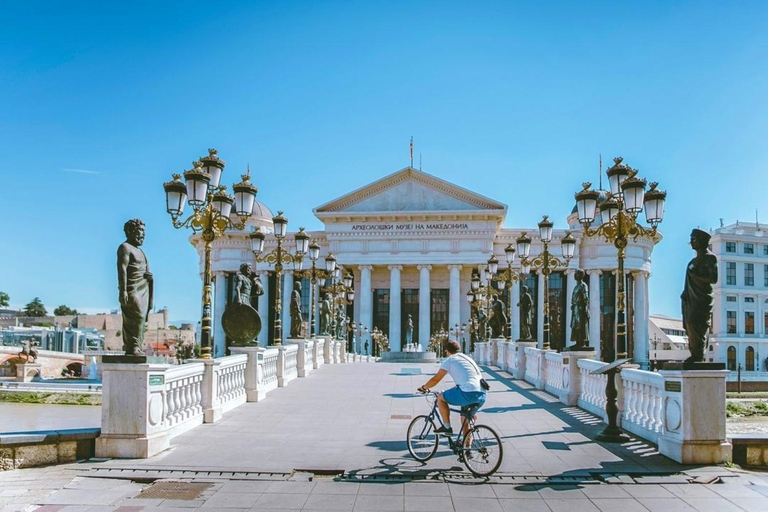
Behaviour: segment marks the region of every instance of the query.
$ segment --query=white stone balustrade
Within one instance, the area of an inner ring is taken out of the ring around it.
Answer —
[[[621,423],[622,428],[654,443],[658,443],[658,439],[662,435],[664,423],[663,412],[663,399],[664,379],[661,374],[653,372],[643,371],[636,369],[622,369],[619,375],[623,401]]]
[[[580,359],[578,362],[580,377],[581,388],[578,400],[578,406],[599,417],[606,421],[605,407],[606,403],[605,391],[607,380],[607,375],[594,375],[590,372],[599,369],[608,364],[604,362],[587,359]]]
[[[508,350],[509,344],[506,340],[501,339],[496,342],[497,348],[497,354],[496,365],[502,370],[506,370],[506,354]]]
[[[341,361],[341,345],[343,343],[339,340],[333,340],[333,363],[338,365]]]
[[[570,387],[566,372],[569,359],[563,354],[555,352],[546,352],[544,355],[544,366],[545,370],[543,373],[546,377],[544,381],[544,389],[548,392],[559,397],[562,391],[566,391]]]
[[[313,344],[312,358],[313,362],[313,369],[317,369],[324,364],[323,349],[324,344],[324,340],[318,338],[318,339],[311,340]]]
[[[297,346],[297,373],[298,377],[305,377],[312,371],[314,363],[313,360],[313,342],[303,339],[292,339],[290,338],[285,341],[289,345],[293,345]]]
[[[277,368],[277,379],[278,387],[283,387],[292,380],[298,377],[298,346],[296,345],[278,346],[279,354]]]
[[[489,351],[489,346],[488,342],[475,342],[475,357],[479,364],[490,364],[490,359],[488,355]]]

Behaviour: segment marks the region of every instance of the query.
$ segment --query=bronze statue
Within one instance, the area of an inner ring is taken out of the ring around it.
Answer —
[[[532,298],[526,285],[521,285],[521,291],[520,300],[517,305],[520,309],[520,340],[532,340],[533,311],[532,306],[533,308]]]
[[[697,254],[689,263],[686,269],[685,286],[681,296],[682,308],[683,326],[687,334],[691,356],[685,362],[704,362],[704,350],[710,317],[713,306],[713,285],[718,281],[718,272],[716,256],[708,250],[710,234],[699,229],[693,229],[690,236],[690,244]]]
[[[413,343],[413,327],[414,329],[412,315],[408,313],[408,317],[406,327],[406,333],[405,340],[407,345],[409,345]]]
[[[492,309],[489,323],[491,330],[491,338],[504,338],[504,332],[506,328],[508,320],[505,311],[505,304],[497,295],[493,295],[492,300]]]
[[[294,339],[298,339],[302,338],[302,328],[303,320],[301,312],[301,281],[294,281],[290,304],[290,317],[291,321],[290,338]]]
[[[343,306],[342,307],[337,308],[336,322],[335,325],[336,328],[335,331],[335,339],[344,339],[345,335],[345,315]]]
[[[477,319],[478,317],[478,341],[483,342],[487,341],[488,318],[485,309],[481,307],[482,308],[478,308]]]
[[[329,334],[331,319],[331,308],[329,295],[325,294],[323,298],[321,306],[320,319],[320,334],[325,335]]]
[[[252,269],[250,263],[243,263],[240,267],[239,271],[236,275],[236,295],[235,299],[238,304],[252,305],[252,297],[263,295],[264,291],[259,277]]]
[[[148,262],[145,254],[140,247],[143,243],[145,236],[145,224],[139,219],[133,219],[125,222],[124,229],[126,240],[119,247],[117,253],[117,263],[119,294],[119,298],[122,314],[122,328],[123,348],[126,355],[144,355],[144,338],[146,323],[149,313],[153,307],[153,277],[149,269]]]
[[[264,292],[263,287],[259,278],[253,271],[250,263],[243,263],[235,277],[235,286],[236,294],[233,301],[227,305],[221,319],[223,330],[233,345],[247,346],[252,344],[261,331],[262,322],[259,314],[252,305],[253,296],[261,296]]]
[[[585,273],[582,269],[577,269],[574,274],[574,278],[576,282],[571,298],[571,309],[572,313],[570,327],[571,325],[571,333],[570,340],[576,343],[569,349],[578,350],[583,349],[587,347],[589,340],[589,292],[588,287],[584,281]]]
[[[38,351],[35,349],[39,346],[39,342],[36,340],[24,340],[22,346],[22,350],[18,353],[18,357],[25,359],[24,363],[35,363],[38,356]]]

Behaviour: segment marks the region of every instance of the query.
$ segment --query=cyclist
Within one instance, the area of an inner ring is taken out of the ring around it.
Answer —
[[[444,425],[437,428],[434,432],[451,435],[453,431],[450,422],[450,413],[449,404],[460,407],[463,409],[472,404],[478,404],[478,408],[483,405],[486,400],[486,392],[481,386],[480,380],[482,376],[479,368],[473,360],[460,352],[460,346],[457,341],[451,340],[446,343],[444,347],[446,358],[441,364],[437,373],[417,391],[425,393],[440,382],[447,373],[451,376],[456,386],[437,394],[439,412]],[[463,426],[464,434],[469,429],[465,421]]]

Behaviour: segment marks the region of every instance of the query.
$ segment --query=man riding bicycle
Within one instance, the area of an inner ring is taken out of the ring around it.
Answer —
[[[482,387],[480,382],[482,377],[480,369],[474,361],[466,355],[460,352],[460,346],[457,341],[451,340],[446,343],[444,347],[446,358],[441,364],[437,373],[417,391],[425,393],[440,382],[446,374],[450,375],[457,386],[437,394],[439,412],[444,425],[434,430],[438,433],[451,435],[453,431],[450,422],[450,413],[449,404],[460,407],[464,410],[472,404],[477,404],[477,408],[483,405],[486,400],[486,392]],[[462,427],[466,431],[468,427],[465,423]]]

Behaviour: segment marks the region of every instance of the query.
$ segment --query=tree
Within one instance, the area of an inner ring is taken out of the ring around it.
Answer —
[[[47,315],[47,311],[45,307],[39,297],[35,297],[33,300],[24,307],[24,311],[27,316],[34,317],[42,317]]]
[[[4,292],[0,291],[0,307],[8,307],[9,305],[10,298],[8,294]]]
[[[54,309],[54,315],[59,316],[65,316],[78,315],[78,314],[77,310],[69,308],[69,307],[65,305],[61,305]]]

